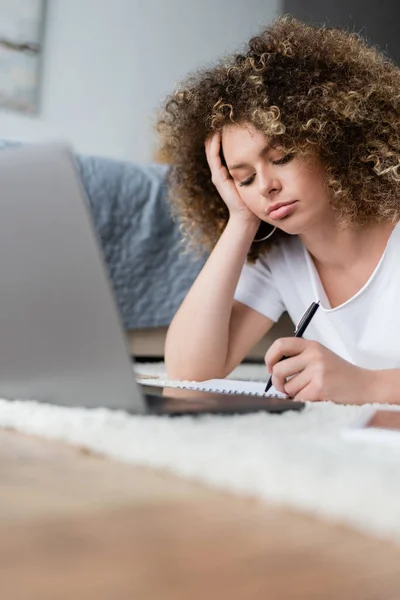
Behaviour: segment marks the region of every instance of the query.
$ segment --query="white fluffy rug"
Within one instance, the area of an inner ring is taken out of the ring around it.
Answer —
[[[104,409],[90,410],[51,406],[33,402],[0,400],[0,426],[7,427],[63,441],[98,452],[121,461],[169,470],[180,475],[196,479],[217,487],[269,500],[326,517],[400,542],[400,447],[344,439],[341,432],[363,411],[362,407],[335,405],[331,403],[308,404],[302,412],[289,412],[279,415],[260,413],[231,417],[214,416],[170,418],[131,415]],[[264,379],[264,370],[257,365],[249,365],[231,374],[237,378]],[[141,373],[164,375],[163,365],[139,364],[136,369]]]

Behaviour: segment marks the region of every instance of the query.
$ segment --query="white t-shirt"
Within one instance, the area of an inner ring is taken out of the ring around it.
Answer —
[[[260,257],[254,265],[245,264],[235,294],[235,299],[275,321],[286,310],[296,324],[312,301],[320,300],[321,305],[308,327],[303,337],[310,340],[316,340],[346,360],[356,365],[369,369],[400,368],[400,222],[392,232],[381,260],[364,286],[349,300],[337,307],[331,308],[323,287],[311,257],[297,236],[287,238],[270,250],[266,256]]]

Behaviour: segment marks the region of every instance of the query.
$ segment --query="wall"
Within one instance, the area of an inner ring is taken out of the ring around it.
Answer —
[[[283,12],[291,14],[301,20],[318,24],[324,23],[329,26],[338,26],[359,32],[368,42],[379,47],[389,57],[400,65],[400,38],[398,32],[400,21],[400,5],[398,0],[353,0],[339,0],[335,2],[329,0],[283,0],[282,7]]]
[[[81,152],[142,161],[151,160],[155,144],[155,136],[152,129],[155,111],[165,97],[186,73],[240,46],[250,34],[254,33],[278,15],[279,0],[103,0],[48,0],[42,87],[42,102],[40,115],[33,117],[0,110],[0,137],[30,141],[49,139],[67,139]]]

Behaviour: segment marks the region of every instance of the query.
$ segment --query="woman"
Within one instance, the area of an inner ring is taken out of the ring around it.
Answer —
[[[354,34],[328,28],[308,26],[284,16],[251,40],[243,52],[231,56],[215,67],[191,76],[168,101],[159,121],[163,155],[171,162],[171,202],[192,245],[213,250],[168,330],[165,356],[168,375],[174,378],[199,380],[226,376],[271,327],[285,309],[296,323],[312,300],[320,300],[320,307],[303,337],[277,339],[264,358],[275,388],[296,399],[323,400],[346,403],[400,402],[400,225],[400,69]]]

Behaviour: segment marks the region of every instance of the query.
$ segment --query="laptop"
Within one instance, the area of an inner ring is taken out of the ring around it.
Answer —
[[[34,400],[58,405],[97,408],[121,409],[131,413],[176,415],[211,413],[227,414],[259,411],[282,412],[286,410],[300,410],[305,404],[288,399],[198,392],[185,395],[170,388],[149,389],[149,394],[136,381],[132,359],[101,251],[101,247],[91,217],[90,208],[71,150],[62,144],[45,143],[2,150],[0,156],[0,397],[8,399]]]

